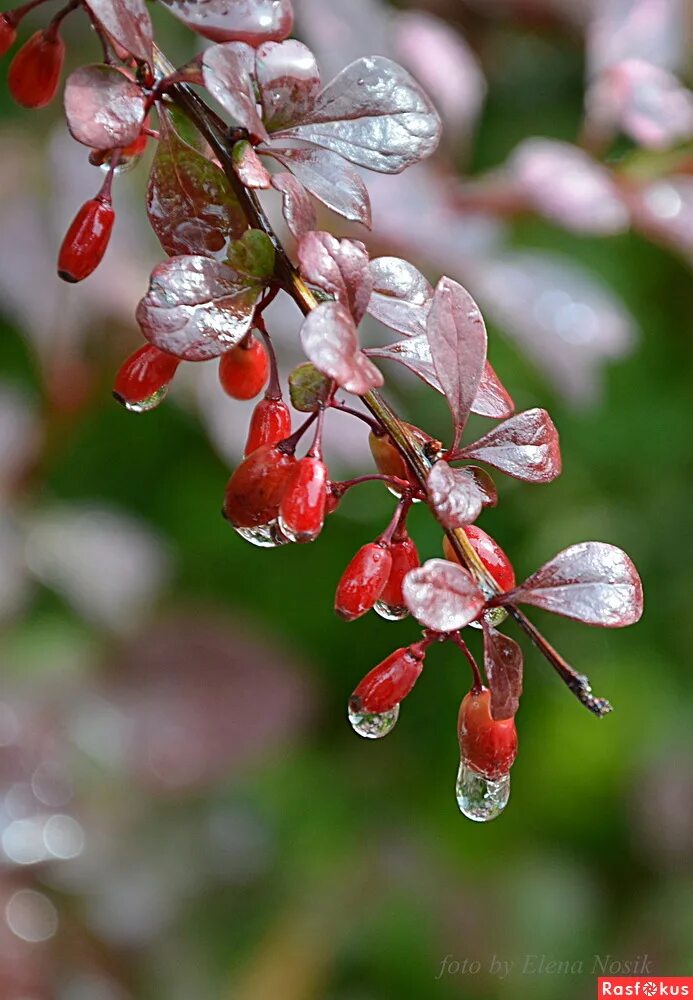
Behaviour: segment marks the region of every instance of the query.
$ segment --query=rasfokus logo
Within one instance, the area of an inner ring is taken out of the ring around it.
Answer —
[[[598,1000],[610,997],[689,997],[693,998],[693,977],[666,977],[662,978],[648,977],[600,977],[598,981]]]

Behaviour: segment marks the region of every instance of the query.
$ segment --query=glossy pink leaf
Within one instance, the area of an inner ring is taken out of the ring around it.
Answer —
[[[244,186],[255,189],[268,189],[271,185],[271,176],[258,156],[250,142],[244,141],[235,143],[232,152],[234,170]]]
[[[370,356],[396,361],[403,365],[440,393],[444,393],[434,366],[427,338],[423,334],[382,347],[368,348],[366,352]],[[475,399],[470,410],[479,415],[502,420],[514,413],[514,404],[512,399],[490,364],[486,361]],[[373,312],[369,306],[369,314]]]
[[[308,191],[326,206],[347,219],[359,222],[370,228],[371,224],[371,211],[369,195],[363,180],[356,171],[350,168],[340,156],[327,150],[316,148],[278,148],[263,145],[257,151],[271,156],[293,173]]]
[[[240,41],[256,46],[266,41],[281,40],[290,34],[293,22],[292,0],[162,0],[172,13],[193,30],[215,42]]]
[[[509,162],[510,175],[525,197],[538,212],[571,230],[582,233],[611,234],[621,232],[628,228],[629,220],[627,209],[610,171],[579,148],[569,143],[537,138],[524,140],[516,149]]]
[[[145,337],[158,348],[186,361],[201,361],[218,356],[239,342],[249,330],[255,305],[262,287],[257,281],[207,257],[190,255],[172,258],[158,265],[152,273],[148,293],[138,304],[137,319]]]
[[[532,409],[518,414],[503,422],[481,438],[460,451],[460,457],[482,461],[513,477],[527,482],[546,483],[556,478],[561,473],[561,461],[558,432],[547,412],[542,409]]]
[[[346,239],[340,240],[325,232],[309,232],[301,240],[298,247],[298,256],[301,272],[307,281],[333,296],[349,310],[356,325],[360,322],[366,310],[371,293],[372,281],[368,265],[368,254],[363,242]]]
[[[427,320],[426,334],[435,370],[451,411],[457,438],[464,427],[478,391],[486,360],[487,337],[484,322],[478,307],[469,293],[461,285],[449,278],[444,277],[438,282]]]
[[[344,305],[336,301],[326,301],[311,311],[304,321],[301,331],[301,339],[306,356],[321,372],[331,378],[348,391],[360,395],[383,384],[382,375],[359,348],[358,333],[351,314]]]
[[[268,42],[259,47],[256,54],[255,73],[266,127],[270,132],[290,126],[310,113],[320,88],[320,77],[314,55],[304,44],[294,39],[278,42]]]
[[[255,55],[254,50],[248,45],[241,42],[230,42],[209,47],[205,50],[202,59],[202,73],[205,86],[239,126],[246,128],[254,139],[266,141],[268,137],[265,127],[258,113],[251,75],[254,69]]]
[[[431,102],[417,83],[402,67],[383,56],[358,59],[345,68],[317,97],[311,111],[292,127],[275,133],[275,137],[300,139],[331,150],[358,165],[385,173],[396,173],[431,154],[439,143],[441,129],[440,120]]]
[[[64,96],[65,113],[69,130],[76,140],[92,148],[104,150],[127,146],[138,138],[145,116],[145,98],[142,89],[123,72],[107,65],[96,64],[81,67],[73,72],[66,81]]]
[[[87,6],[101,26],[118,43],[137,59],[151,63],[152,59],[152,27],[150,17],[144,0],[86,0]]]
[[[534,605],[545,610],[592,625],[607,627],[622,627],[638,621],[643,611],[643,597],[642,586],[636,569],[629,557],[620,549],[610,544],[598,542],[585,542],[570,547],[559,553],[508,595],[509,601]]]
[[[272,186],[283,194],[283,215],[289,230],[297,240],[316,227],[316,215],[311,198],[301,182],[290,173],[279,173],[272,176]]]
[[[506,719],[514,717],[518,709],[523,683],[523,657],[521,648],[514,640],[484,623],[484,666],[491,693],[491,712],[494,719]]]
[[[183,254],[198,254],[218,258],[225,258],[230,241],[240,237],[247,228],[246,218],[223,172],[214,164],[187,143],[177,134],[166,113],[160,114],[160,138],[150,174],[147,191],[147,209],[149,220],[164,250],[171,256]]]
[[[371,260],[370,267],[373,283],[373,290],[368,309],[369,314],[389,328],[412,337],[425,334],[427,318],[433,296],[433,288],[419,270],[407,261],[399,258],[385,256]]]
[[[478,517],[484,505],[485,496],[480,488],[474,475],[465,468],[453,468],[443,460],[439,460],[433,466],[428,476],[427,489],[431,504],[436,515],[444,527],[452,529],[473,523]]]
[[[469,573],[459,565],[443,559],[432,559],[410,572],[404,579],[403,592],[406,605],[413,617],[422,625],[439,632],[450,632],[464,627],[477,618],[485,603],[485,598]]]

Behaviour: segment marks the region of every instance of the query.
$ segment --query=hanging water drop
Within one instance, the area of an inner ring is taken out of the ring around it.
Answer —
[[[275,548],[289,543],[290,540],[284,535],[275,519],[267,524],[251,527],[235,527],[235,530],[241,538],[258,547],[265,548]]]
[[[459,808],[463,815],[475,822],[487,822],[497,817],[505,808],[510,798],[510,777],[509,773],[496,780],[490,780],[470,767],[462,760],[457,776],[456,787],[456,797]]]
[[[394,727],[398,719],[400,706],[396,704],[392,709],[383,713],[371,713],[363,711],[358,704],[350,700],[348,711],[348,718],[352,727],[357,734],[368,739],[378,739],[388,734]]]
[[[408,608],[404,605],[391,605],[381,600],[377,600],[374,605],[374,610],[384,619],[392,621],[398,621],[407,617],[409,613]]]
[[[165,384],[154,392],[149,396],[140,400],[127,400],[118,394],[114,393],[115,398],[129,411],[135,413],[147,412],[156,408],[163,400],[166,396],[168,391],[168,384]]]
[[[490,609],[484,613],[484,619],[486,623],[492,627],[496,628],[504,622],[508,616],[508,611],[503,607],[496,607]],[[470,626],[476,629],[482,629],[481,621],[477,620],[470,623]]]

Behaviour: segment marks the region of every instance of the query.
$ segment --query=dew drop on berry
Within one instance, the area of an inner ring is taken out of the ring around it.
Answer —
[[[374,605],[374,610],[384,619],[392,621],[398,621],[407,617],[409,613],[406,605],[391,605],[381,600],[377,600]]]
[[[359,735],[368,739],[377,739],[386,736],[394,727],[398,719],[400,706],[397,704],[387,712],[379,713],[371,713],[360,710],[355,710],[350,701],[348,712],[348,719],[354,731]]]
[[[124,398],[117,396],[116,397],[128,411],[135,413],[143,413],[155,409],[163,401],[167,394],[169,385],[166,384],[144,399],[136,400],[125,400]]]
[[[234,529],[241,538],[258,547],[265,548],[276,548],[289,543],[291,540],[284,535],[275,519],[267,524],[250,527],[234,527]]]
[[[462,761],[457,775],[456,788],[456,797],[459,808],[463,815],[474,822],[487,822],[497,817],[505,808],[510,798],[510,773],[506,774],[497,780],[491,780],[485,777]]]
[[[485,612],[483,617],[486,623],[492,627],[496,628],[504,622],[508,618],[508,613],[506,609],[502,607],[495,607],[497,608],[492,608]],[[482,629],[481,621],[477,620],[470,623],[470,626],[476,629]]]

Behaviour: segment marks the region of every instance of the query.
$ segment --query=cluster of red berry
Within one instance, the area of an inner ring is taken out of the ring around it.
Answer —
[[[156,267],[136,316],[148,343],[126,359],[115,378],[114,397],[131,412],[146,412],[162,402],[181,362],[217,359],[220,383],[231,398],[250,401],[266,390],[253,410],[242,460],[227,483],[222,512],[240,536],[262,548],[314,541],[346,491],[367,480],[380,480],[399,499],[389,526],[355,554],[338,583],[334,610],[349,622],[373,610],[387,620],[412,616],[423,629],[419,640],[397,649],[363,678],[349,699],[348,719],[362,737],[377,738],[393,729],[401,705],[421,674],[429,646],[440,641],[455,643],[472,669],[472,686],[460,707],[457,799],[463,814],[481,822],[497,816],[509,799],[509,773],[517,752],[515,719],[522,687],[522,653],[516,642],[496,629],[510,614],[585,706],[602,716],[611,706],[592,695],[588,680],[568,665],[518,607],[526,603],[593,625],[620,627],[638,620],[643,589],[626,553],[598,541],[570,546],[518,585],[507,554],[474,522],[498,500],[494,481],[476,461],[528,483],[551,482],[561,471],[558,434],[548,414],[539,408],[516,414],[512,400],[488,362],[486,328],[475,301],[459,283],[443,276],[434,289],[413,264],[395,257],[370,258],[364,243],[317,231],[314,199],[349,219],[371,224],[366,184],[348,164],[393,174],[431,154],[440,138],[440,117],[414,78],[383,56],[357,60],[323,88],[314,56],[303,44],[290,39],[290,0],[270,5],[210,0],[202,16],[195,5],[167,0],[167,6],[191,28],[216,42],[178,71],[156,50],[145,0],[72,0],[18,51],[9,70],[10,93],[24,107],[44,107],[56,93],[66,51],[59,30],[64,17],[79,6],[87,11],[104,50],[104,63],[79,68],[68,77],[64,100],[68,129],[107,175],[97,194],[80,209],[59,250],[58,275],[71,283],[89,277],[105,255],[114,222],[111,191],[115,172],[141,155],[150,136],[159,140],[147,190],[147,214],[168,259]],[[372,358],[388,358],[404,365],[446,398],[454,422],[449,448],[398,418],[377,391],[384,379]],[[322,452],[325,414],[336,409],[366,422],[377,472],[342,482],[331,480]],[[306,419],[294,430],[263,312],[279,292],[289,293],[305,315],[299,336],[308,360],[288,376],[291,403]],[[444,531],[443,558],[421,562],[406,521],[414,502],[426,503]],[[285,224],[297,242],[294,262],[267,221],[258,191],[280,191]],[[403,339],[381,348],[361,349],[357,329],[366,312]],[[0,17],[0,53],[12,46],[20,18],[45,0],[32,1]],[[501,422],[470,445],[461,442],[471,412]],[[461,633],[468,625],[482,630],[485,680]],[[236,123],[230,130],[188,84],[206,88]],[[177,131],[172,107],[197,129],[198,147],[190,146]],[[341,390],[362,398],[366,409],[354,409],[337,397]],[[302,458],[295,453],[311,427],[313,439]],[[147,124],[155,109],[159,133]]]

